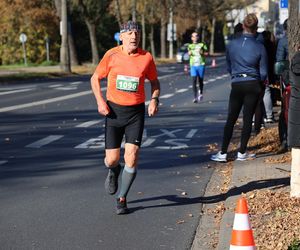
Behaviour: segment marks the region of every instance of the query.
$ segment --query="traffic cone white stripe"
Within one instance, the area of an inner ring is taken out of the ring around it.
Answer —
[[[256,250],[256,247],[254,246],[236,246],[230,245],[230,250]]]
[[[255,250],[255,244],[253,234],[250,223],[247,204],[246,198],[242,197],[238,200],[234,219],[234,224],[232,232],[231,240],[230,245],[230,250]]]
[[[236,213],[234,219],[233,229],[236,230],[251,230],[251,228],[248,214],[240,214]]]

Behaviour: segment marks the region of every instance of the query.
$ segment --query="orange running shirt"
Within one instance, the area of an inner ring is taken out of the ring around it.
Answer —
[[[122,46],[118,46],[113,48],[106,52],[96,69],[99,79],[107,78],[107,89],[106,96],[107,100],[120,105],[129,106],[140,104],[145,102],[145,92],[144,83],[146,78],[151,81],[157,78],[156,66],[150,53],[139,48],[137,53],[132,55],[128,55],[122,52]]]

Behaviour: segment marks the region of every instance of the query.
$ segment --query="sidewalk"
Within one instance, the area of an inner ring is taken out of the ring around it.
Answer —
[[[208,250],[213,249],[224,250],[229,249],[232,229],[236,204],[242,193],[246,194],[246,198],[248,202],[249,214],[257,249],[288,249],[288,245],[295,239],[300,239],[300,224],[299,220],[300,204],[299,200],[292,200],[289,198],[290,184],[290,152],[280,155],[276,155],[274,149],[270,145],[266,145],[270,152],[258,154],[256,159],[242,162],[234,161],[224,164],[220,163],[212,164],[216,169],[208,186],[203,201],[203,205],[202,214],[191,250]],[[274,216],[280,217],[283,213],[286,221],[274,221]],[[266,194],[270,196],[279,196],[273,199],[273,204],[267,204],[271,197],[264,197]],[[267,215],[271,226],[263,226],[268,222],[261,222],[265,219],[264,215]],[[288,205],[293,206],[291,211],[283,211]],[[259,197],[261,200],[260,204],[255,204]],[[296,223],[293,228],[287,223]],[[262,211],[265,206],[268,212]],[[256,240],[256,234],[261,236]],[[272,125],[274,130],[277,123]],[[287,227],[278,229],[275,227]],[[272,234],[272,238],[266,239]],[[288,225],[283,226],[279,223]],[[263,135],[260,139],[265,137]]]

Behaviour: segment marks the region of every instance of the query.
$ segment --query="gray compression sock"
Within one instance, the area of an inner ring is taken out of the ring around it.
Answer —
[[[124,197],[125,199],[133,182],[136,176],[136,167],[131,168],[125,165],[124,169],[122,173],[122,181],[120,191],[118,195],[118,198]]]

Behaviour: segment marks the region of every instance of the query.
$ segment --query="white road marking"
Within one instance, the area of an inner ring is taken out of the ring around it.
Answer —
[[[73,82],[69,84],[71,85],[78,85],[83,83],[83,81],[76,81],[78,82]]]
[[[160,96],[160,99],[166,99],[171,97],[175,95],[173,94],[166,94],[162,96]]]
[[[191,140],[188,139],[170,139],[163,141],[167,144],[172,145],[174,146],[158,146],[154,148],[168,150],[185,149],[190,147],[186,144],[182,142],[187,142]]]
[[[64,85],[62,84],[53,84],[55,85],[50,85],[47,87],[52,88],[62,87]]]
[[[28,89],[21,89],[15,90],[4,92],[0,92],[0,95],[4,95],[16,93],[25,92],[33,90],[32,88]]]
[[[6,112],[21,109],[25,108],[32,107],[45,104],[56,102],[78,97],[91,94],[92,92],[91,90],[87,90],[87,91],[80,92],[63,96],[48,99],[40,101],[33,102],[24,104],[16,105],[8,107],[0,108],[0,112]]]
[[[148,138],[146,139],[142,142],[141,148],[142,147],[148,147],[154,142],[155,142],[156,139],[152,138]]]
[[[188,89],[180,89],[176,91],[178,93],[182,93],[188,91]]]
[[[2,165],[8,162],[9,161],[4,160],[2,161],[0,161],[0,165]]]
[[[76,127],[85,128],[92,126],[101,122],[101,120],[91,120],[93,121],[88,121],[77,125]]]
[[[100,136],[96,138],[92,138],[83,143],[76,146],[75,148],[80,149],[94,148],[92,149],[100,148],[104,148],[105,146],[105,141],[104,134],[100,135]]]
[[[63,137],[65,136],[63,135],[52,135],[48,136],[44,138],[30,144],[25,147],[32,148],[39,148],[48,144],[54,141],[58,140]]]
[[[199,129],[191,129],[186,136],[186,138],[191,138],[195,135],[198,130]]]
[[[68,87],[58,87],[54,89],[61,90],[75,90],[78,88],[75,86],[72,86]]]

